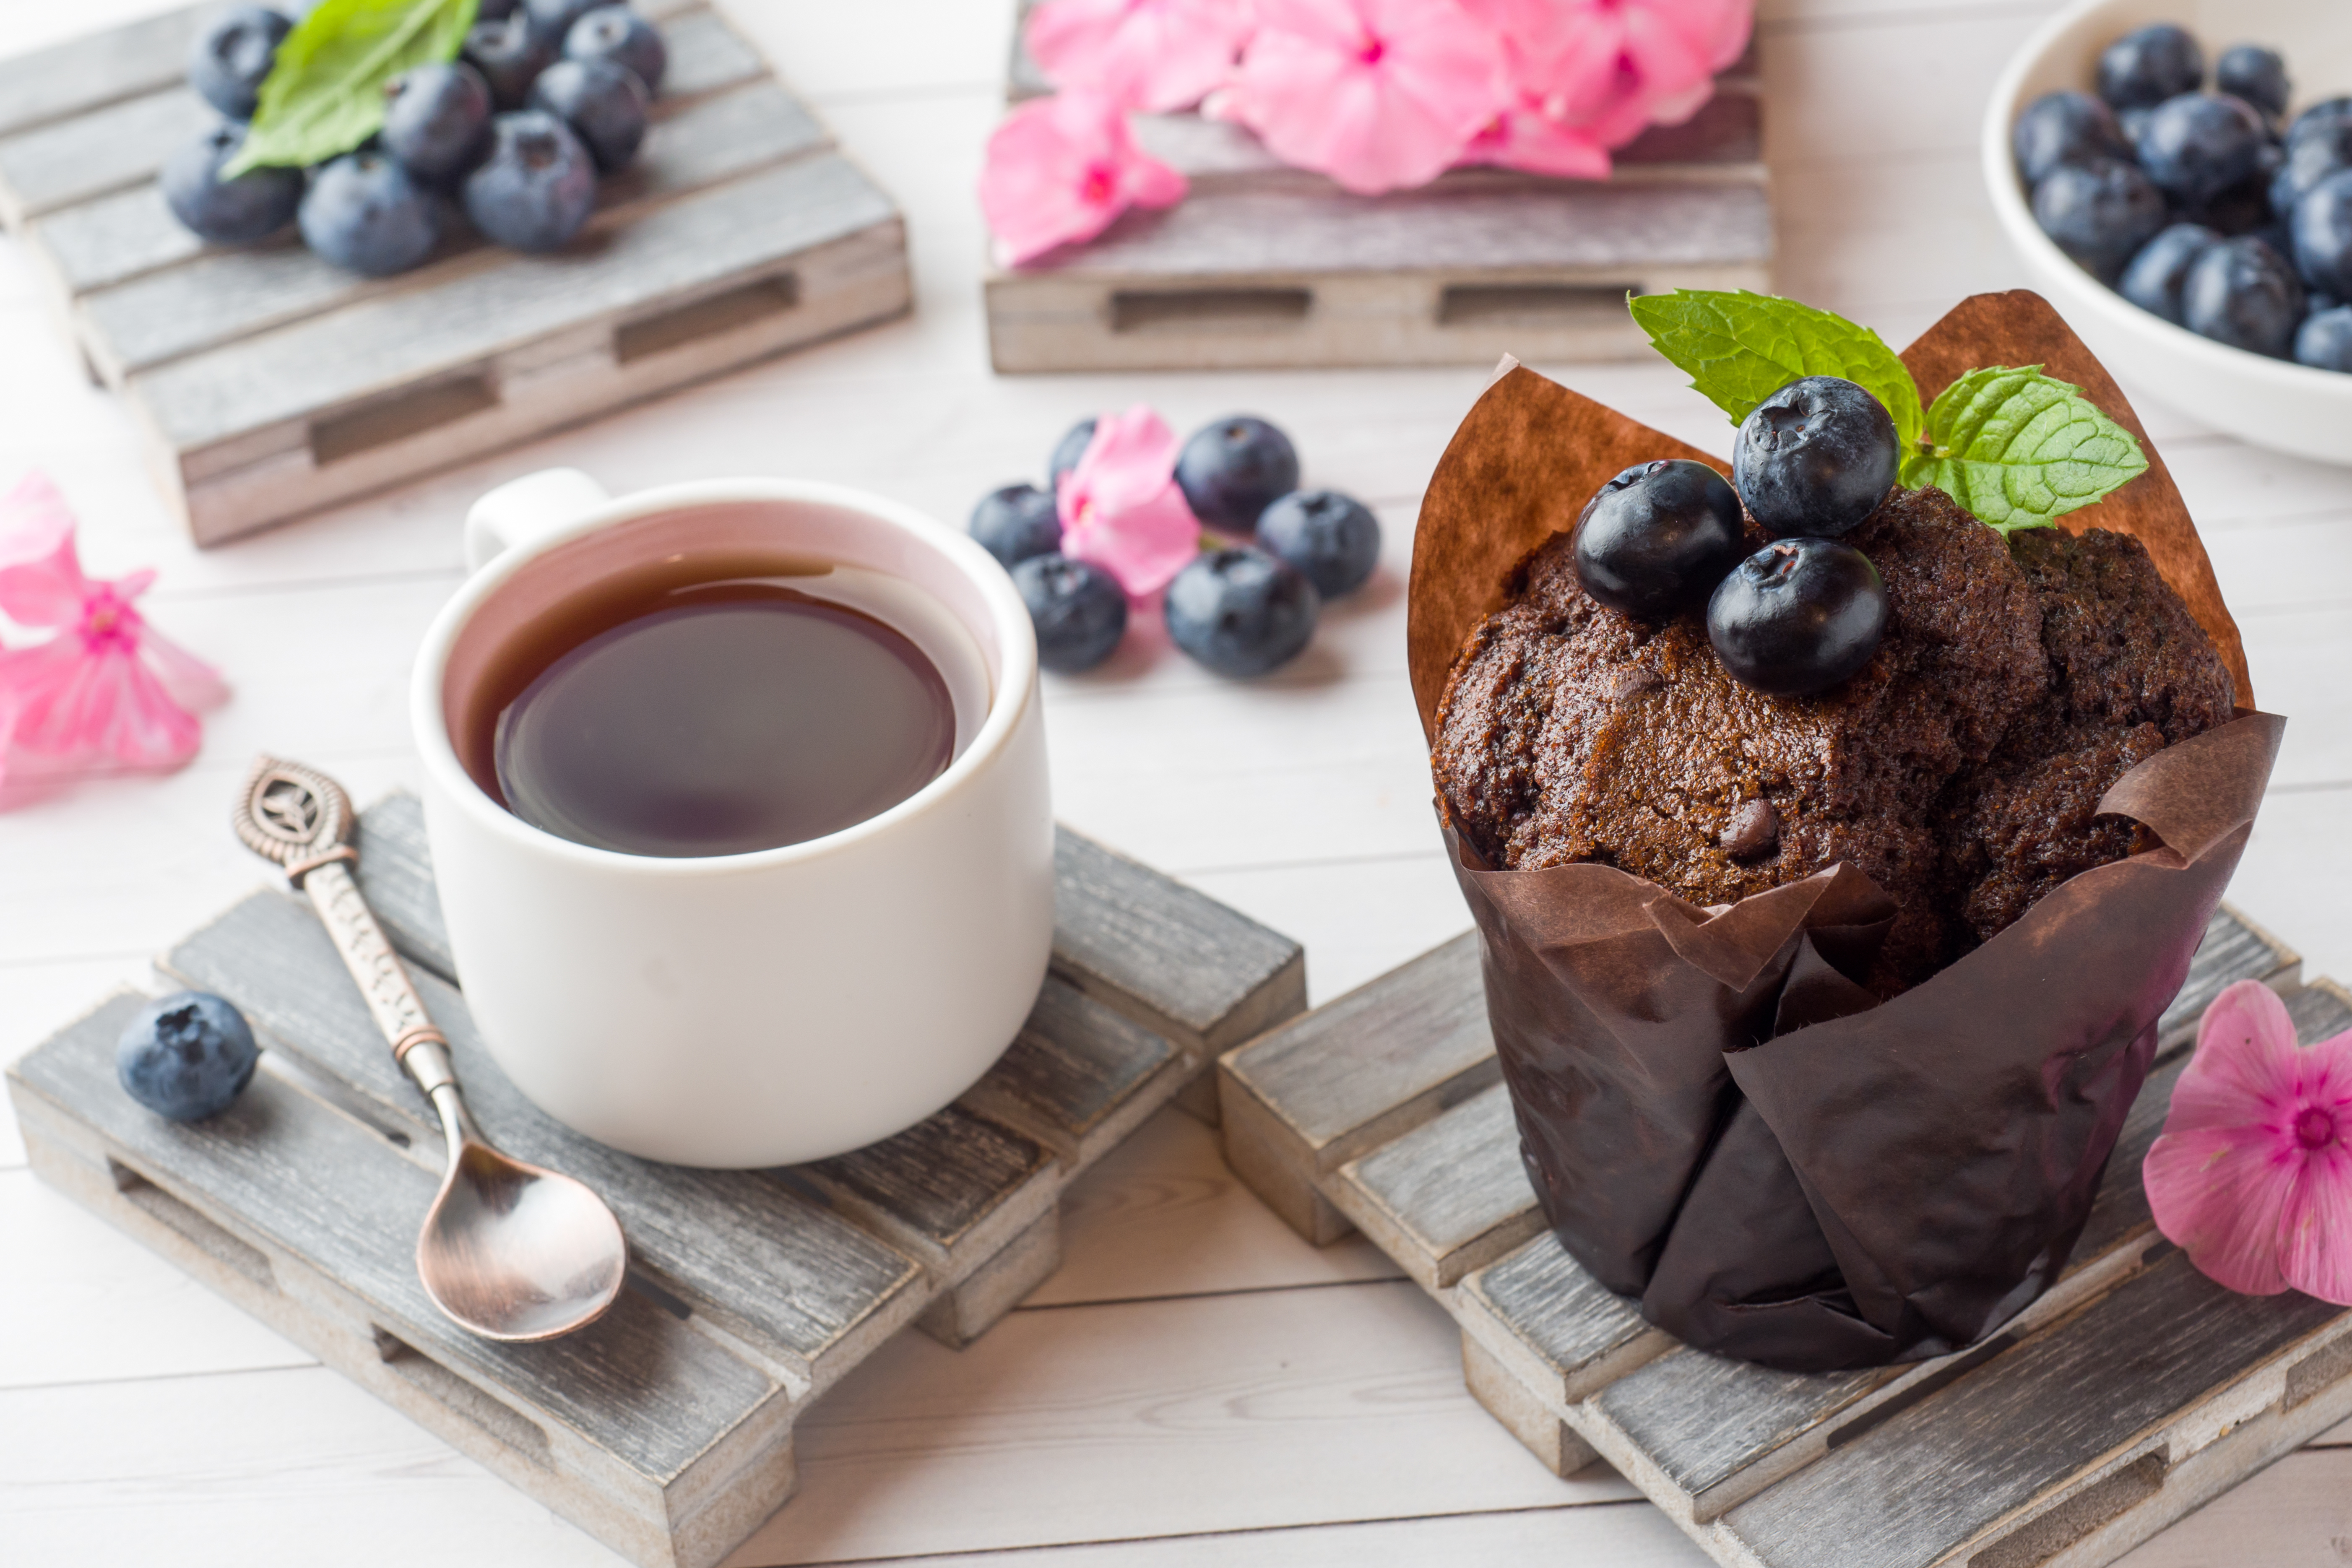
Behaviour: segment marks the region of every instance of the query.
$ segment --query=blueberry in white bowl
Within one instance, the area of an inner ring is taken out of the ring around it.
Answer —
[[[2352,168],[2334,173],[2311,188],[2295,205],[2291,225],[2294,265],[2310,288],[2337,298],[2352,297]]]
[[[433,193],[411,175],[396,160],[378,151],[364,150],[334,159],[315,172],[297,214],[303,239],[311,250],[331,262],[369,276],[385,276],[407,270],[423,262],[439,242],[441,209]]]
[[[118,1041],[116,1065],[119,1083],[132,1098],[155,1113],[177,1121],[196,1121],[229,1108],[249,1084],[258,1059],[258,1049],[248,1023],[233,1005],[210,994],[184,991],[150,1003],[133,1016]]]
[[[1168,586],[1164,600],[1165,619],[1171,638],[1181,649],[1212,670],[1229,677],[1246,678],[1265,673],[1295,658],[1311,640],[1319,611],[1319,595],[1302,573],[1259,549],[1239,545],[1206,552],[1187,563]]]
[[[1640,619],[1661,622],[1685,611],[1702,609],[1720,581],[1744,556],[1740,500],[1729,483],[1706,464],[1685,459],[1661,459],[1629,467],[1605,483],[1581,510],[1571,542],[1577,577],[1588,594],[1607,606]]]
[[[2031,186],[2063,163],[2079,163],[2101,157],[2130,159],[2136,151],[2124,135],[2112,110],[2103,100],[2083,91],[2062,89],[2038,98],[2019,118],[2011,139],[2020,174]]]
[[[626,165],[635,156],[646,132],[648,103],[645,87],[633,73],[605,58],[563,58],[548,67],[531,85],[530,105],[566,122],[588,148],[600,173],[611,174]]]
[[[2294,348],[2294,358],[2303,364],[2331,371],[2352,372],[2352,307],[2336,305],[2307,314],[2296,334]]]
[[[398,75],[385,85],[386,110],[381,135],[383,149],[423,182],[445,186],[467,173],[488,152],[493,105],[488,85],[478,70],[461,60],[419,66]]]
[[[2138,249],[2167,224],[2168,213],[2165,195],[2136,163],[2111,158],[2060,166],[2032,188],[2032,216],[2053,243],[2094,276],[2111,282]]]
[[[2239,98],[2275,122],[2284,114],[2291,96],[2291,84],[2283,56],[2276,50],[2252,44],[2240,44],[2226,49],[2215,63],[2214,80],[2216,90]]]
[[[257,110],[259,89],[274,64],[278,47],[294,26],[289,16],[273,8],[251,5],[235,6],[217,15],[198,33],[190,48],[188,84],[223,115],[236,121],[249,121]]]
[[[603,5],[584,14],[572,26],[565,39],[564,55],[574,59],[604,59],[627,69],[640,80],[648,95],[657,92],[667,66],[667,47],[658,31],[626,5]]]
[[[2100,96],[2117,110],[2154,107],[2179,94],[2195,90],[2203,84],[2204,60],[2201,47],[2185,28],[2170,23],[2158,23],[2140,27],[2116,39],[2101,53],[2097,64],[2097,86]]]
[[[570,241],[592,214],[596,197],[596,168],[591,153],[563,121],[540,110],[526,110],[495,116],[491,153],[467,176],[463,188],[463,205],[474,226],[493,241],[529,252],[554,250]]]
[[[2180,223],[2168,226],[2148,242],[2129,263],[2118,282],[2118,291],[2134,303],[2177,325],[2183,321],[2183,293],[2189,269],[2208,248],[2221,242],[2224,237],[2213,229],[2197,224]]]
[[[1727,672],[1745,686],[1771,695],[1804,696],[1828,689],[1850,679],[1866,664],[1882,641],[1887,610],[1886,593],[1877,570],[1862,552],[1837,541],[1814,537],[1779,540],[1743,560],[1717,587],[1707,605],[1708,638]]]
[[[2305,289],[2294,270],[2265,240],[2249,236],[2226,240],[2207,248],[2188,269],[2182,291],[2182,324],[2203,337],[2270,357],[2286,357],[2305,311]]]
[[[1005,485],[983,496],[971,512],[968,530],[975,541],[1009,569],[1032,557],[1059,552],[1062,530],[1054,497],[1026,482]]]
[[[1236,415],[1216,421],[1192,435],[1180,451],[1173,474],[1193,514],[1206,526],[1242,535],[1252,534],[1263,510],[1277,498],[1297,489],[1300,470],[1296,450],[1286,435],[1269,422],[1253,416]]]
[[[2176,203],[2188,207],[2201,206],[2257,174],[2270,143],[2267,130],[2253,109],[2243,100],[2223,94],[2190,91],[2167,100],[2154,109],[2136,142],[2139,163],[2150,181]]]
[[[1013,580],[1031,615],[1037,639],[1039,662],[1044,668],[1062,673],[1080,673],[1101,663],[1118,645],[1125,632],[1129,613],[1126,595],[1116,581],[1097,566],[1054,553],[1043,553],[1024,559],[1012,568]]]
[[[1734,446],[1733,481],[1740,500],[1766,531],[1777,536],[1837,537],[1858,526],[1878,508],[1896,482],[1901,453],[1892,417],[1874,395],[1851,380],[1811,375],[1790,383],[1760,402],[1741,423]]]
[[[182,146],[163,162],[158,180],[168,207],[184,226],[208,242],[227,245],[253,244],[279,231],[295,219],[307,184],[302,169],[262,165],[224,181],[220,176],[223,168],[241,149],[247,133],[244,125],[225,121]]]
[[[2352,166],[2352,116],[2326,116],[2315,120],[2308,113],[2297,121],[2297,133],[2291,133],[2282,147],[2280,163],[2267,193],[2273,212],[2287,216],[2304,195],[2330,175]]]
[[[1378,563],[1381,545],[1381,527],[1370,510],[1353,497],[1326,489],[1295,491],[1273,500],[1259,515],[1255,534],[1259,546],[1304,574],[1326,601],[1350,593],[1370,578]]]

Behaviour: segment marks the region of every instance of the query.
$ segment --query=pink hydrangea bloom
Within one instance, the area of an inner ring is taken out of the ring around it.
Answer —
[[[2268,988],[2250,980],[2231,985],[2210,1006],[2201,1021],[2194,1056],[2175,1088],[2166,1126],[2144,1161],[2144,1180],[2156,1224],[2208,1276],[2233,1291],[2267,1296],[2291,1288],[2336,1304],[2352,1305],[2352,1031],[2302,1048],[2285,1005]]]
[[[1141,153],[1133,141],[1124,112],[1110,100],[1093,92],[1071,91],[1016,107],[990,137],[979,188],[981,204],[1003,265],[1019,266],[1063,244],[1087,239],[1101,232],[1130,205],[1161,208],[1181,198],[1187,186],[1182,174]]]
[[[185,763],[198,748],[202,725],[193,710],[224,700],[226,690],[214,670],[153,630],[131,604],[154,580],[151,570],[110,581],[88,578],[79,563],[72,514],[47,479],[33,474],[0,502],[0,612],[20,626],[56,628],[53,636],[37,645],[0,650],[0,712],[11,714],[9,761],[40,769],[90,767],[171,768]]]
[[[1202,529],[1172,477],[1179,444],[1170,426],[1149,406],[1139,405],[1122,415],[1104,415],[1077,466],[1063,476],[1055,493],[1064,555],[1097,565],[1118,581],[1131,598],[1144,598],[1161,590],[1199,552]]]
[[[1349,190],[1368,195],[1423,184],[1451,165],[1506,106],[1503,57],[1493,29],[1470,17],[1455,0],[1257,0],[1258,29],[1249,41],[1229,94],[1218,110],[1254,130],[1276,156],[1294,165],[1320,171]]]
[[[1190,107],[1223,82],[1253,28],[1249,0],[1045,0],[1031,13],[1025,34],[1028,50],[1045,74],[1060,88],[1092,90],[1130,110],[1160,113]]]

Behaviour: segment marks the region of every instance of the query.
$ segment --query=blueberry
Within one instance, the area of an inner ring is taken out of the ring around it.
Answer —
[[[2352,372],[2352,307],[2337,305],[2311,313],[2305,318],[2296,334],[2294,348],[2294,359],[2306,365],[2340,372]]]
[[[1716,469],[1696,461],[1672,458],[1633,465],[1607,481],[1585,506],[1575,526],[1572,544],[1578,578],[1591,597],[1626,615],[1661,622],[1685,609],[1698,609],[1745,553],[1739,498]]]
[[[2155,108],[2138,139],[2137,153],[2144,172],[2158,187],[2184,205],[2201,205],[2253,174],[2268,141],[2266,130],[2255,111],[2239,99],[2213,93],[2184,93]]]
[[[1129,614],[1126,595],[1116,581],[1097,566],[1053,553],[1028,556],[1012,569],[1013,580],[1032,616],[1038,645],[1039,661],[1046,669],[1076,674],[1098,665],[1117,647],[1125,631]]]
[[[625,5],[604,5],[590,11],[574,23],[565,38],[564,54],[577,59],[605,59],[626,69],[638,78],[649,95],[656,91],[667,66],[667,47],[658,31]]]
[[[273,65],[278,47],[294,25],[287,16],[274,9],[257,5],[238,5],[218,14],[199,32],[191,47],[187,74],[189,85],[223,114],[236,121],[249,121],[257,109],[259,88]]]
[[[1192,434],[1180,452],[1174,476],[1194,515],[1205,525],[1244,535],[1253,532],[1259,515],[1272,500],[1298,488],[1299,465],[1294,446],[1280,429],[1262,418],[1237,415],[1222,419]]]
[[[2148,242],[2126,268],[2117,287],[2126,300],[2178,325],[2183,321],[2182,293],[2189,268],[2207,249],[2222,240],[2221,234],[2202,226],[2184,223],[2168,226]]]
[[[520,9],[521,0],[478,0],[475,15],[476,23],[505,20]]]
[[[1008,569],[1026,559],[1059,551],[1061,530],[1054,497],[1025,482],[1002,487],[983,497],[971,514],[969,531],[977,542]]]
[[[1379,561],[1381,540],[1380,525],[1369,509],[1353,498],[1332,490],[1302,490],[1276,499],[1259,515],[1255,537],[1260,547],[1306,575],[1322,599],[1332,599],[1355,590],[1370,577]]]
[[[2098,95],[2116,110],[2154,106],[2181,93],[2194,91],[2202,85],[2205,66],[2201,49],[2191,35],[2179,26],[2159,23],[2141,27],[2114,41],[2101,53],[2097,64]]]
[[[478,71],[461,61],[423,65],[400,74],[385,85],[386,112],[381,134],[383,149],[423,182],[442,185],[467,174],[488,150],[492,104],[489,88]]]
[[[1773,695],[1800,696],[1828,689],[1860,671],[1880,644],[1887,614],[1886,594],[1877,571],[1862,552],[1832,540],[1803,538],[1778,541],[1743,560],[1715,590],[1706,613],[1709,639],[1728,673],[1749,688]]]
[[[551,47],[560,51],[573,26],[591,11],[611,3],[611,0],[522,0],[521,10],[536,37],[547,41]]]
[[[2294,260],[2305,281],[2313,289],[2340,298],[2352,296],[2352,168],[2333,174],[2317,184],[2296,204],[2292,221]]]
[[[2352,95],[2327,100],[2313,104],[2301,112],[2290,125],[2284,139],[2290,152],[2302,140],[2310,136],[2329,134],[2332,126],[2352,118]]]
[[[299,167],[258,166],[225,182],[218,178],[220,169],[240,150],[246,132],[245,126],[226,121],[183,146],[163,163],[158,180],[168,205],[182,224],[205,240],[221,244],[249,244],[273,235],[293,220],[303,196],[305,179]]]
[[[2061,163],[2084,162],[2098,157],[2129,158],[2135,154],[2107,104],[2086,93],[2063,89],[2042,96],[2022,112],[2012,130],[2012,149],[2021,175],[2029,188]]]
[[[2215,85],[2219,91],[2235,96],[2273,120],[2284,114],[2292,91],[2282,56],[2276,51],[2249,43],[2230,47],[2220,57],[2215,68]]]
[[[1739,497],[1769,534],[1834,537],[1848,532],[1873,513],[1895,484],[1901,453],[1891,416],[1872,394],[1851,381],[1813,375],[1790,383],[1764,400],[1743,419],[1734,443],[1734,482]]]
[[[2273,177],[2269,192],[2270,205],[2282,216],[2288,215],[2305,194],[2330,175],[2352,165],[2352,116],[2311,121],[2309,130],[2290,137],[2284,147],[2281,164]]]
[[[2154,109],[2150,105],[2115,110],[2118,127],[2126,141],[2132,148],[2129,157],[2136,159],[2137,142]]]
[[[2112,281],[2133,255],[2167,223],[2165,196],[2138,167],[2118,159],[2096,159],[2086,164],[2061,164],[2034,187],[2032,205],[2037,223],[2060,248],[2102,280]]]
[[[1164,604],[1168,631],[1178,647],[1212,670],[1231,677],[1248,677],[1269,671],[1298,655],[1311,639],[1319,608],[1319,595],[1303,574],[1260,550],[1246,546],[1224,548],[1205,553],[1187,564],[1167,587]]]
[[[185,990],[149,1004],[133,1017],[118,1042],[116,1063],[119,1080],[128,1094],[150,1110],[174,1121],[194,1121],[226,1110],[245,1090],[255,1070],[259,1053],[248,1024],[231,1004],[215,995]]]
[[[494,107],[503,111],[520,108],[527,100],[532,82],[557,57],[557,43],[534,35],[525,16],[517,13],[497,20],[478,22],[467,32],[462,57],[481,74],[491,91]]]
[[[318,169],[298,211],[302,237],[314,252],[333,263],[373,277],[405,271],[425,260],[440,238],[440,209],[436,198],[394,160],[376,151],[364,150],[338,158]]]
[[[2232,346],[2283,358],[2290,352],[2296,327],[2305,313],[2305,291],[2293,268],[2268,243],[2255,237],[2242,237],[2210,247],[2189,268],[2184,283],[2182,324],[2191,331]]]
[[[596,195],[596,172],[592,154],[567,125],[544,110],[530,110],[498,115],[492,121],[493,143],[489,156],[466,179],[462,205],[475,226],[492,240],[528,252],[560,248],[576,234],[593,211]]]
[[[2209,227],[2226,237],[2260,232],[2274,224],[2268,191],[2281,162],[2278,147],[2265,142],[2254,173],[2205,202],[2182,205],[2178,210],[2178,218]]]
[[[1061,477],[1076,467],[1092,439],[1098,421],[1090,417],[1074,426],[1063,437],[1054,448],[1049,460],[1049,490],[1057,493]]]
[[[646,133],[647,103],[645,87],[633,73],[607,60],[566,58],[549,67],[532,85],[530,105],[566,122],[588,148],[600,173],[610,174],[623,167],[634,157]]]

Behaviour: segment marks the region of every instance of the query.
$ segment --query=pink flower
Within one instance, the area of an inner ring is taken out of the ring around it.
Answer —
[[[2263,985],[2248,980],[2231,986],[2206,1010],[2194,1054],[2175,1088],[2165,1130],[2146,1156],[2143,1179],[2157,1225],[2209,1278],[2241,1293],[2268,1295],[2292,1288],[2332,1303],[2352,1306],[2352,1031],[2301,1049],[2286,1006]]]
[[[1118,104],[1096,92],[1071,91],[1016,107],[991,136],[979,187],[981,204],[1003,266],[1019,266],[1059,246],[1094,237],[1130,205],[1161,208],[1181,198],[1187,186],[1183,175],[1139,152]]]
[[[1612,168],[1609,152],[1592,132],[1554,118],[1542,104],[1529,99],[1498,112],[1465,148],[1459,161],[1464,163],[1497,165],[1559,178],[1608,179]]]
[[[1199,552],[1202,529],[1172,477],[1179,442],[1167,424],[1149,406],[1139,405],[1122,415],[1102,416],[1078,465],[1062,477],[1056,494],[1057,512],[1063,525],[1062,553],[1095,564],[1116,579],[1131,598],[1144,598],[1162,589]]]
[[[1752,19],[1752,0],[1461,0],[1463,5],[1496,31],[1517,106],[1556,125],[1580,127],[1605,147],[1622,146],[1653,123],[1680,123],[1712,96],[1714,75],[1736,60],[1746,47]]]
[[[1223,82],[1253,28],[1247,0],[1045,0],[1031,13],[1026,30],[1027,48],[1045,74],[1060,88],[1093,90],[1126,108],[1152,113],[1188,108]]]
[[[195,753],[202,724],[190,710],[216,704],[227,694],[215,671],[152,629],[131,604],[154,580],[151,570],[110,581],[87,578],[79,563],[73,517],[47,478],[31,474],[0,503],[0,611],[20,626],[58,628],[54,636],[35,646],[0,650],[0,710],[14,710],[9,737],[16,759],[48,768],[115,765],[137,768],[176,768]]]
[[[1248,43],[1224,112],[1253,129],[1284,162],[1325,173],[1348,190],[1368,195],[1424,184],[1454,163],[1472,140],[1507,105],[1502,55],[1493,30],[1469,16],[1455,0],[1257,0],[1258,30]]]

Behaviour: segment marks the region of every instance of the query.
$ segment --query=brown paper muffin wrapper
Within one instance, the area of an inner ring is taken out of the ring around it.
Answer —
[[[1649,881],[1599,864],[1497,871],[1446,830],[1453,865],[1482,938],[1487,1008],[1531,1183],[1548,1220],[1570,1256],[1661,1328],[1700,1348],[1801,1372],[1873,1365],[1946,1352],[1993,1331],[2058,1278],[2084,1223],[2124,1120],[2153,1062],[2157,1029],[2247,841],[2284,721],[2253,710],[2242,647],[2193,525],[2151,447],[2147,472],[2061,525],[2134,533],[2222,652],[2238,684],[2240,718],[2141,762],[2107,791],[2100,809],[2135,817],[2160,841],[2152,849],[2074,877],[1987,943],[1906,993],[1882,1003],[1858,984],[1892,921],[1895,904],[1868,877],[1844,863],[1727,907],[1697,908]],[[1456,648],[1503,600],[1509,572],[1624,466],[1661,457],[1712,458],[1525,370],[1512,367],[1492,384],[1454,437],[1424,499],[1412,566],[1408,629],[1412,684],[1427,735]],[[2025,291],[1969,298],[1903,354],[1927,399],[1977,365],[2042,363],[2147,443],[2115,384],[2045,302]]]

